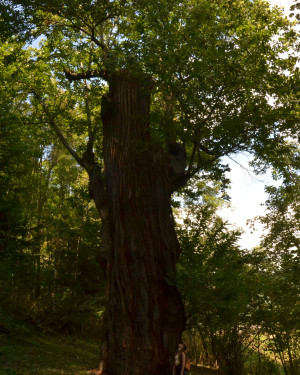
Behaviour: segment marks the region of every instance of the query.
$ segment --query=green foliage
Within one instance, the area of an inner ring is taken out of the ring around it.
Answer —
[[[207,204],[202,206],[193,205],[188,209],[182,226],[179,232],[179,236],[183,250],[178,268],[180,289],[184,296],[188,321],[188,328],[199,333],[203,344],[207,352],[232,374],[239,373],[243,367],[243,345],[251,334],[250,313],[253,294],[253,285],[251,271],[248,266],[248,256],[244,254],[237,245],[240,231],[230,231],[227,224],[216,215],[216,207]],[[206,364],[210,363],[207,357]]]
[[[268,212],[265,218],[271,230],[264,240],[265,248],[257,248],[250,251],[241,250],[236,243],[241,233],[237,230],[232,230],[216,213],[218,205],[214,205],[215,200],[198,200],[194,190],[191,194],[192,199],[185,199],[185,205],[178,220],[178,234],[183,251],[178,266],[178,284],[183,295],[188,319],[188,325],[185,339],[190,348],[189,355],[198,363],[211,367],[217,363],[227,374],[280,374],[296,374],[299,369],[299,270],[299,258],[295,242],[289,242],[283,238],[297,238],[295,221],[280,227],[285,234],[280,235],[272,228],[286,220],[285,215],[292,219],[291,213],[296,214],[298,210],[287,210],[285,203],[295,202],[295,193],[299,190],[280,188],[271,190],[274,194],[268,202]],[[279,195],[284,191],[293,191],[293,195]],[[283,204],[284,209],[280,214],[276,210],[282,207],[279,203]],[[217,195],[217,189],[212,195]]]
[[[13,104],[24,108],[24,118],[15,112],[9,93],[3,93],[2,98],[6,109],[1,120],[1,203],[0,236],[1,302],[7,311],[16,311],[19,317],[29,319],[44,328],[53,327],[66,329],[69,315],[72,311],[82,309],[84,305],[91,316],[81,316],[81,323],[84,319],[87,326],[78,331],[93,331],[97,325],[97,313],[103,309],[104,297],[96,297],[91,301],[92,297],[104,293],[103,275],[97,260],[100,226],[98,214],[87,193],[87,177],[61,147],[54,143],[50,133],[39,130],[29,118],[25,119],[27,103],[15,98]]]
[[[299,204],[300,198],[299,193],[300,189],[300,176],[297,174],[293,174],[284,184],[277,188],[271,186],[266,188],[269,197],[265,204],[266,206],[267,212],[265,216],[260,217],[260,220],[265,227],[269,229],[264,237],[263,244],[266,248],[273,249],[275,253],[281,253],[283,257],[286,257],[285,262],[288,263],[290,257],[299,257],[299,252],[300,244],[299,240],[300,230],[300,208]]]
[[[290,13],[290,17],[295,17],[299,22],[300,20],[300,16],[299,12],[300,6],[300,2],[298,0],[294,0],[294,4],[290,7],[290,11],[293,13]]]
[[[269,194],[269,198],[266,202],[266,215],[259,218],[266,230],[262,240],[262,245],[265,249],[263,254],[265,258],[263,271],[260,272],[263,289],[262,295],[264,299],[261,303],[259,321],[265,331],[270,335],[269,346],[278,356],[287,374],[297,373],[299,369],[299,352],[300,348],[299,333],[299,308],[300,304],[299,297],[300,274],[299,251],[299,231],[300,227],[299,218],[299,176],[296,171],[291,171],[290,176],[284,180],[282,185],[278,187],[271,186],[266,189]]]
[[[1,275],[0,279],[1,291],[0,302],[6,311],[16,313],[19,318],[33,322],[45,330],[50,328],[96,334],[99,329],[100,319],[98,315],[103,310],[104,296],[103,274],[98,261],[98,252],[101,225],[96,208],[91,201],[87,190],[88,180],[87,176],[58,142],[46,123],[44,115],[32,102],[36,99],[25,90],[22,79],[30,78],[32,62],[19,68],[17,61],[28,59],[28,53],[19,43],[4,43],[1,47],[1,81],[7,83],[13,77],[19,74],[20,81],[13,85],[2,85],[0,93],[1,107],[0,146],[1,167],[0,176],[0,265]],[[82,108],[82,104],[73,110],[73,123],[78,125],[73,137],[73,144],[80,148],[81,137],[85,136],[82,130]],[[65,129],[70,132],[69,124],[65,115]],[[82,315],[74,320],[75,311],[81,311]],[[62,94],[57,99],[63,108]],[[37,75],[35,78],[38,86],[42,84]],[[51,105],[53,110],[58,103],[54,101]],[[74,102],[70,98],[69,107]]]
[[[39,95],[45,105],[33,101],[38,116],[42,117],[46,107],[49,115],[65,128],[82,136],[87,133],[87,121],[83,119],[84,94],[88,92],[90,110],[94,122],[99,122],[100,98],[106,88],[103,80],[96,78],[86,87],[85,83],[76,82],[71,86],[63,73],[65,68],[76,72],[89,71],[113,73],[125,68],[138,77],[150,76],[154,83],[151,113],[151,131],[165,148],[170,140],[182,141],[187,149],[190,169],[222,175],[226,168],[219,163],[219,157],[245,150],[255,153],[260,166],[267,164],[280,165],[282,152],[290,149],[285,143],[286,137],[294,138],[297,133],[297,89],[299,81],[299,71],[295,67],[297,58],[291,53],[297,39],[297,34],[288,20],[282,16],[278,8],[270,8],[267,2],[259,1],[180,1],[174,0],[166,2],[140,1],[123,2],[77,1],[62,2],[25,0],[27,1],[2,1],[2,6],[10,7],[12,11],[29,16],[22,27],[35,37],[42,36],[44,40],[37,50],[28,46],[14,61],[18,68],[18,74],[8,80],[18,81],[25,90]],[[19,25],[20,21],[17,16],[11,23]],[[101,143],[101,126],[96,139]],[[101,158],[101,151],[99,146],[97,157]]]

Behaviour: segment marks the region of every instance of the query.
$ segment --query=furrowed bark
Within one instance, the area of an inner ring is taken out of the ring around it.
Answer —
[[[101,267],[105,276],[107,273],[108,255],[110,251],[111,245],[111,241],[109,231],[109,224],[108,215],[109,217],[108,206],[106,188],[104,180],[104,175],[100,165],[99,165],[95,159],[95,156],[91,148],[88,143],[88,147],[82,157],[80,162],[87,172],[89,176],[89,193],[94,202],[101,219],[101,243],[100,250],[98,255],[98,259]]]
[[[145,374],[166,375],[171,373],[173,356],[176,345],[180,339],[185,323],[184,310],[180,295],[176,287],[171,284],[174,280],[176,263],[180,250],[175,231],[170,201],[170,167],[161,148],[153,144],[149,131],[150,81],[137,79],[124,70],[111,77],[109,84],[109,94],[102,98],[102,118],[104,130],[104,150],[105,180],[109,210],[109,224],[111,243],[111,250],[109,256],[107,281],[108,289],[107,321],[108,327],[108,372],[113,375],[140,375]]]

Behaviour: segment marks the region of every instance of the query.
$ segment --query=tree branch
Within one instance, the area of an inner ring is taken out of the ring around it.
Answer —
[[[196,167],[193,171],[187,172],[181,176],[176,179],[173,183],[171,187],[171,193],[175,192],[177,190],[187,184],[188,181],[201,170],[201,166]]]
[[[199,149],[207,154],[212,156],[216,156],[215,154],[206,147],[203,145],[199,143]]]
[[[189,173],[191,171],[195,155],[197,148],[197,142],[194,142],[194,144],[191,157],[189,164],[187,173]]]
[[[108,214],[108,210],[106,194],[106,188],[102,171],[100,166],[95,159],[95,156],[92,149],[89,145],[81,158],[72,148],[60,130],[58,126],[51,115],[47,107],[41,97],[33,90],[34,97],[35,96],[42,107],[44,112],[48,118],[48,122],[57,135],[59,139],[64,146],[77,162],[82,167],[86,170],[89,176],[89,192],[94,201],[102,220],[106,219]]]
[[[110,78],[109,77],[108,73],[104,70],[96,71],[92,70],[80,73],[76,73],[66,68],[65,67],[64,72],[65,74],[67,79],[71,82],[72,81],[80,80],[84,79],[88,79],[96,77],[103,78],[101,79],[107,80]]]
[[[75,159],[82,167],[84,167],[82,164],[82,160],[72,147],[70,145],[67,140],[62,133],[54,120],[49,112],[47,107],[39,95],[35,92],[33,92],[33,93],[41,105],[44,111],[44,112],[48,118],[48,122],[57,135],[60,140],[64,146]]]
[[[200,171],[201,171],[202,167],[201,165],[196,166],[193,170],[192,167],[192,163],[190,162],[188,169],[185,173],[180,176],[172,183],[171,188],[171,193],[172,193],[187,184],[188,181],[193,177]],[[194,145],[193,153],[195,154],[197,151],[199,160],[201,159],[200,153],[200,149],[213,157],[211,160],[212,162],[218,159],[223,156],[222,154],[216,155],[209,151],[205,146],[200,145],[199,144],[197,149]],[[194,159],[194,154],[193,157]]]
[[[96,129],[97,126],[96,123],[93,130],[92,123],[92,119],[90,105],[88,93],[88,89],[85,82],[85,104],[87,117],[88,133],[88,139],[87,148],[91,150],[93,149],[94,141],[95,141]]]
[[[107,54],[108,49],[107,45],[101,40],[101,41],[95,37],[95,33],[94,29],[92,29],[91,34],[87,34],[90,35],[92,41],[104,51],[102,52],[106,52]]]
[[[75,24],[72,20],[68,20],[71,22],[71,25],[66,24],[67,27],[70,27],[81,31],[90,37],[92,41],[104,51],[107,51],[108,49],[105,43],[96,38],[95,33],[95,28],[90,26],[86,24],[87,27],[91,30],[90,32],[88,31],[84,28]]]

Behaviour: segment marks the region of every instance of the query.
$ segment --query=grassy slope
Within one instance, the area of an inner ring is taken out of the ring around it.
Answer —
[[[20,334],[0,335],[0,375],[72,375],[86,375],[90,369],[94,368],[97,364],[99,351],[97,342],[78,339],[68,336],[40,335],[29,333],[31,334]]]
[[[89,371],[97,366],[98,361],[99,347],[97,342],[90,340],[83,340],[69,336],[55,335],[42,335],[30,333],[24,334],[4,334],[0,335],[0,375],[88,375]],[[202,368],[192,367],[190,375],[216,375],[220,372]]]

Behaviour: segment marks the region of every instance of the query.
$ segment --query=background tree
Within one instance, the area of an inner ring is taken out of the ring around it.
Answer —
[[[50,132],[43,119],[38,119],[35,109],[26,99],[26,95],[11,86],[1,90],[0,94],[2,111],[1,116],[1,176],[0,229],[1,305],[6,313],[13,312],[20,318],[46,330],[55,328],[69,332],[79,331],[84,334],[99,331],[100,319],[96,316],[104,311],[104,276],[99,264],[100,223],[96,209],[89,198],[87,189],[88,179],[84,172]],[[4,81],[12,72],[4,68],[4,62],[13,57],[13,53],[23,53],[15,44],[11,49],[1,46],[1,73]]]
[[[179,229],[179,237],[183,251],[180,258],[179,266],[179,284],[184,298],[188,320],[187,328],[191,335],[197,335],[202,347],[199,354],[199,358],[202,365],[214,367],[219,367],[229,374],[243,374],[244,364],[247,358],[247,349],[254,336],[251,313],[254,309],[253,300],[256,293],[256,288],[253,279],[254,272],[251,266],[251,259],[249,255],[240,249],[237,243],[241,233],[237,230],[230,230],[227,223],[220,218],[216,212],[219,207],[215,200],[211,200],[211,193],[201,202],[192,203],[185,209],[183,222]],[[205,188],[201,187],[205,198]]]
[[[266,201],[266,215],[259,218],[266,230],[262,240],[262,245],[265,249],[268,258],[269,268],[270,271],[264,276],[267,278],[265,292],[265,298],[268,303],[265,307],[266,311],[264,322],[265,322],[265,328],[271,338],[270,343],[274,351],[281,360],[285,374],[295,374],[299,373],[299,337],[298,333],[299,323],[299,247],[299,233],[300,226],[299,217],[299,174],[297,170],[292,168],[294,165],[299,167],[299,151],[295,144],[294,162],[289,161],[290,169],[290,175],[285,177],[281,186],[277,187],[271,186],[266,188],[270,198]],[[272,283],[268,282],[272,277]]]
[[[299,290],[298,222],[297,195],[299,189],[290,185],[298,180],[291,174],[285,182],[289,186],[268,189],[271,194],[267,204],[267,213],[261,220],[266,226],[261,247],[246,250],[242,250],[237,244],[240,234],[239,230],[233,230],[216,214],[221,202],[219,188],[208,181],[195,182],[189,189],[185,189],[180,202],[182,207],[178,211],[178,234],[183,251],[178,266],[178,284],[183,295],[187,316],[187,331],[184,338],[189,344],[189,356],[198,364],[213,367],[219,366],[226,374],[279,374],[281,367],[283,374],[297,374],[299,370],[298,300]]]

